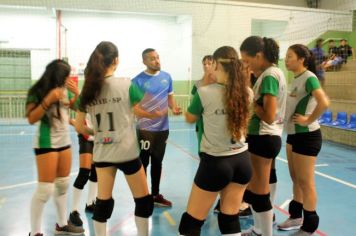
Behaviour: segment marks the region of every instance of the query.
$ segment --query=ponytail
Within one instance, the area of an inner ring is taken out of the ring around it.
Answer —
[[[114,62],[114,61],[118,56],[118,52],[117,48],[113,43],[104,41],[98,45],[92,53],[87,63],[87,65],[84,71],[85,80],[83,88],[81,95],[80,106],[84,108],[93,101],[95,100],[100,93],[102,87],[105,80],[105,75],[108,69]]]

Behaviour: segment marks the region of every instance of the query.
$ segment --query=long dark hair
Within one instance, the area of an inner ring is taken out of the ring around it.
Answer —
[[[28,92],[28,96],[37,96],[38,102],[36,105],[40,104],[47,94],[53,89],[60,87],[64,87],[65,85],[66,78],[69,76],[71,69],[70,65],[66,61],[58,59],[55,59],[48,64],[43,74],[37,82],[30,88]],[[60,118],[59,101],[54,104],[57,108],[58,117],[56,118]]]
[[[266,60],[271,63],[278,64],[279,56],[279,47],[277,43],[274,39],[264,37],[262,38],[258,36],[250,36],[244,40],[240,47],[240,51],[243,52],[247,53],[247,55],[254,57],[257,53],[262,52]]]
[[[226,86],[224,100],[224,104],[227,115],[227,119],[228,129],[231,133],[232,138],[235,140],[239,140],[242,135],[246,135],[247,131],[247,125],[249,117],[249,112],[250,94],[248,90],[249,80],[247,73],[242,63],[238,58],[238,54],[234,48],[229,46],[224,46],[219,48],[214,52],[213,57],[216,62],[221,64],[223,68],[228,74],[228,78]]]
[[[298,59],[303,58],[304,58],[304,62],[303,64],[307,69],[315,74],[316,72],[315,58],[313,54],[305,45],[299,44],[295,44],[287,48],[291,50],[297,55]]]
[[[87,65],[84,71],[85,80],[81,95],[80,106],[84,108],[87,105],[97,98],[98,94],[99,95],[105,79],[105,75],[107,70],[113,63],[116,58],[118,58],[118,51],[117,47],[112,43],[107,41],[103,41],[97,45],[95,49],[92,53],[87,63]]]

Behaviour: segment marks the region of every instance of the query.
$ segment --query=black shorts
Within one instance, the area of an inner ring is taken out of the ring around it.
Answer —
[[[139,145],[141,151],[140,156],[141,158],[147,156],[153,156],[158,159],[163,159],[165,153],[166,145],[167,140],[169,135],[169,131],[168,130],[162,131],[155,131],[137,130],[137,134]]]
[[[286,142],[292,146],[292,151],[299,154],[309,156],[317,156],[321,149],[322,145],[322,135],[320,129],[318,129],[318,130],[310,132],[293,134],[289,134],[287,137],[287,141]]]
[[[205,153],[200,153],[200,163],[197,172],[195,176],[194,183],[200,188],[207,191],[216,192],[220,191],[226,187],[229,183],[234,182],[243,185],[247,184],[250,180],[252,176],[252,169],[250,157],[249,153],[250,152],[246,151],[241,153],[229,156],[217,157],[209,155]]]
[[[94,143],[93,141],[89,141],[86,139],[85,139],[83,135],[79,134],[78,136],[79,148],[79,154],[84,154],[86,153],[93,154],[93,149]]]
[[[95,167],[100,168],[115,166],[116,168],[120,170],[126,175],[130,175],[134,174],[138,171],[139,171],[142,165],[140,158],[136,158],[136,159],[127,162],[119,163],[100,162],[95,162]]]
[[[36,148],[34,149],[35,155],[40,155],[52,152],[60,152],[70,148],[72,146],[68,145],[63,147],[57,148]]]
[[[250,153],[269,159],[275,159],[278,155],[281,149],[282,144],[281,137],[276,135],[248,135],[247,137],[248,149]]]

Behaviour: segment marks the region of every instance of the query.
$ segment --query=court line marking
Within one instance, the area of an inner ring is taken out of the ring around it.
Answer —
[[[315,167],[325,167],[329,166],[329,164],[325,164],[327,163],[323,164],[316,164]]]
[[[281,209],[285,209],[289,204],[291,201],[291,199],[287,199],[284,203],[279,206]]]
[[[356,185],[353,184],[343,180],[337,178],[320,172],[319,171],[315,171],[315,175],[316,174],[323,177],[334,181],[342,184],[349,187],[356,189]],[[288,161],[283,158],[279,157],[277,157],[278,160],[283,162],[288,163]]]
[[[5,190],[12,189],[14,188],[26,186],[38,183],[37,179],[36,181],[32,181],[23,183],[17,184],[6,186],[0,187],[0,191]],[[71,172],[69,176],[77,175],[78,173],[78,171],[74,172]]]
[[[173,218],[168,212],[169,211],[164,211],[163,214],[164,215],[171,226],[176,226],[176,223]]]

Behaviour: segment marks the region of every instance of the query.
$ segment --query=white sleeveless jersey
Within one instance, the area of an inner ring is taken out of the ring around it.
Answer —
[[[93,157],[95,162],[99,162],[120,163],[129,161],[135,159],[139,156],[139,151],[134,124],[134,117],[129,99],[129,88],[131,83],[130,79],[110,77],[105,79],[104,83],[99,96],[90,104],[86,107],[91,119],[95,135],[94,136],[94,144]]]

